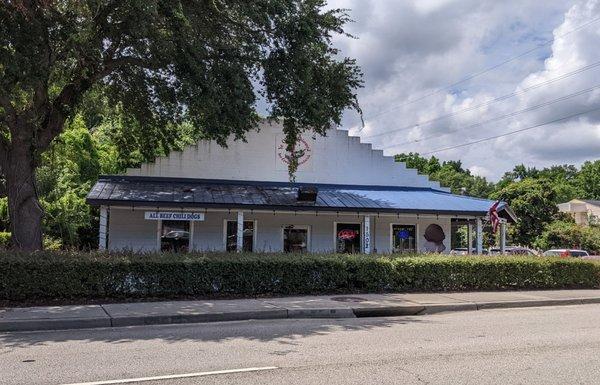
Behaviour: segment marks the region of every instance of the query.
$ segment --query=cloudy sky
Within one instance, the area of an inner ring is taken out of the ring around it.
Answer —
[[[358,92],[366,126],[361,126],[359,117],[354,113],[346,114],[343,127],[388,155],[411,151],[436,156],[442,159],[460,159],[472,172],[495,180],[518,163],[539,167],[555,164],[580,164],[586,160],[600,158],[600,110],[587,112],[600,107],[600,0],[510,0],[329,0],[329,7],[346,9],[355,21],[346,28],[356,39],[336,37],[335,44],[344,55],[356,58],[365,75],[365,87]],[[471,145],[437,152],[430,152],[516,131],[524,131]]]

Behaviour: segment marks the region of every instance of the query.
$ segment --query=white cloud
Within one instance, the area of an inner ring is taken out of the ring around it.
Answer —
[[[600,85],[600,67],[475,110],[418,126],[414,124],[459,111],[564,74],[600,60],[600,21],[574,32],[579,27],[600,16],[600,0],[558,1],[435,1],[431,0],[397,1],[330,1],[330,7],[352,8],[350,15],[355,21],[347,30],[357,36],[357,40],[341,38],[335,40],[345,55],[357,58],[365,73],[366,87],[358,92],[367,124],[359,134],[377,148],[440,134],[438,138],[386,150],[388,154],[412,151],[425,152],[491,136],[541,123],[599,106],[600,91],[593,92],[507,119],[466,130],[462,128],[491,118],[536,105],[596,85]],[[524,133],[435,154],[442,159],[459,159],[474,173],[495,179],[518,163],[540,167],[558,163],[580,163],[587,159],[600,157],[600,112],[580,118],[530,130]],[[554,37],[553,43],[471,80],[439,91],[443,87],[528,50]],[[356,133],[360,119],[349,113],[344,119],[345,127]],[[390,131],[390,135],[369,137]]]

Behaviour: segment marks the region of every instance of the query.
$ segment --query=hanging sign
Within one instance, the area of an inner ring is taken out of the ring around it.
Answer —
[[[186,221],[204,221],[204,213],[190,212],[167,212],[149,211],[145,211],[145,220],[163,220]]]

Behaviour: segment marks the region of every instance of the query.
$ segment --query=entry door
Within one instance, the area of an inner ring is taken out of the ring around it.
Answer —
[[[309,230],[308,226],[291,225],[283,227],[283,248],[284,252],[297,253],[307,252],[309,249]]]

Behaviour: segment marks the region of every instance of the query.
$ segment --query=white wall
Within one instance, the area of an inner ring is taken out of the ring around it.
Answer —
[[[157,221],[145,220],[143,211],[136,211],[129,209],[120,209],[114,208],[110,208],[108,225],[108,250],[121,250],[126,249],[138,252],[154,251],[157,247]]]
[[[285,182],[289,180],[287,166],[281,158],[286,153],[282,149],[283,134],[281,125],[262,123],[259,132],[253,131],[246,135],[247,142],[229,140],[227,148],[223,148],[214,142],[200,141],[197,145],[187,147],[183,152],[173,152],[167,157],[158,157],[154,163],[143,164],[140,168],[127,170],[127,175],[217,179],[276,181]],[[378,185],[390,185],[440,188],[438,182],[429,181],[427,176],[418,174],[415,169],[407,169],[404,163],[395,162],[393,158],[384,156],[382,150],[373,150],[370,144],[361,143],[359,137],[349,137],[347,131],[331,129],[326,137],[318,136],[314,138],[307,134],[302,136],[307,146],[306,155],[296,174],[296,182],[317,183]]]
[[[331,252],[335,250],[334,235],[334,222],[344,223],[363,222],[363,217],[355,215],[316,214],[278,214],[245,212],[244,220],[256,220],[255,252],[279,252],[283,251],[282,228],[287,225],[308,225],[310,229],[310,239],[309,252]],[[135,251],[155,251],[157,247],[157,221],[144,219],[144,210],[119,209],[112,207],[109,216],[109,250],[129,249]],[[450,218],[446,217],[435,218],[430,216],[426,217],[406,216],[395,217],[381,216],[372,216],[371,222],[372,250],[376,249],[378,253],[390,253],[391,223],[417,225],[418,239],[418,251],[424,251],[424,232],[428,225],[434,223],[440,225],[446,235],[445,243],[446,252],[450,252]],[[204,221],[194,223],[192,246],[195,250],[206,251],[224,251],[224,223],[225,219],[236,220],[237,216],[236,211],[229,212],[207,212]]]

